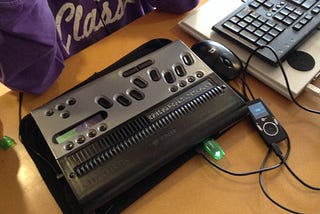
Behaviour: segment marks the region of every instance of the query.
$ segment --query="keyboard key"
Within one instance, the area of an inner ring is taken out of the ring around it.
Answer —
[[[248,31],[252,33],[253,32],[254,32],[257,28],[252,25],[248,25],[246,28]]]
[[[244,37],[246,39],[252,42],[256,42],[258,39],[259,38],[248,31],[246,30],[242,30],[240,33],[240,35]]]
[[[281,25],[277,25],[273,28],[279,31],[280,32],[284,31],[286,29]]]
[[[294,20],[297,20],[300,16],[297,14],[293,12],[294,13],[290,13],[288,17],[289,17]]]
[[[259,39],[256,43],[257,46],[262,46],[267,45],[267,42],[265,40],[261,39]]]
[[[261,3],[259,4],[263,4],[268,0],[256,0],[256,2]]]
[[[250,3],[250,7],[255,8],[253,9],[257,9],[261,4],[255,1],[254,1]]]
[[[263,39],[264,40],[268,43],[272,41],[274,38],[274,37],[269,34],[266,34],[262,37]]]
[[[300,5],[305,1],[303,0],[292,0],[290,1],[299,5]]]
[[[268,33],[274,37],[277,37],[280,33],[280,32],[274,29],[271,29]]]
[[[285,17],[283,14],[279,13],[278,13],[274,15],[274,19],[279,20],[277,21],[282,21]]]
[[[294,30],[299,31],[301,29],[303,28],[301,27],[305,26],[300,23],[296,23],[293,27]]]
[[[272,20],[268,20],[266,23],[268,26],[272,28],[276,26],[276,22]]]
[[[243,19],[243,18],[251,13],[251,10],[249,9],[245,9],[236,14],[237,17],[241,19]]]
[[[241,20],[241,19],[235,16],[230,19],[231,22],[236,24],[237,23]]]
[[[274,5],[274,4],[268,1],[263,4],[263,5],[268,8],[272,8]]]
[[[250,16],[248,16],[244,18],[244,21],[248,23],[250,23],[254,21],[254,18]]]
[[[293,11],[297,8],[295,6],[291,5],[287,5],[285,8],[290,11]]]
[[[301,6],[306,9],[310,9],[317,1],[318,0],[306,0],[306,2],[305,0]]]
[[[313,8],[311,12],[314,14],[319,14],[320,12],[320,5],[316,6],[318,7]]]
[[[253,10],[250,14],[250,16],[256,19],[260,16],[260,14],[254,11]]]
[[[254,26],[258,28],[259,27],[263,24],[263,23],[257,20],[256,20],[251,24]]]
[[[248,25],[248,23],[244,21],[240,21],[238,24],[239,27],[244,28]]]
[[[284,23],[288,25],[290,25],[295,21],[289,17],[287,17],[282,20],[283,22]]]
[[[267,22],[269,20],[267,18],[263,16],[260,16],[256,19],[263,23]]]
[[[304,18],[310,21],[312,18],[313,20],[313,16],[309,14],[306,14]]]
[[[288,16],[289,15],[291,11],[285,8],[281,10],[280,13],[285,16]]]
[[[304,14],[304,12],[300,9],[298,8],[294,10],[294,14],[295,13],[300,16]]]
[[[229,21],[227,21],[227,22],[223,24],[223,26],[236,33],[240,32],[242,29],[243,28],[241,28],[237,25],[232,23]]]
[[[262,37],[265,33],[259,29],[255,31],[254,34],[259,37]]]
[[[305,18],[302,19],[298,22],[301,23],[303,25],[307,24],[307,23],[309,20]]]
[[[266,25],[262,25],[260,28],[262,31],[267,32],[270,30],[270,27]]]

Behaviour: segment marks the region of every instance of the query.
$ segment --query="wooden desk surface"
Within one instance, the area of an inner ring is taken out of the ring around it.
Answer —
[[[246,213],[286,213],[274,205],[263,195],[258,183],[258,175],[242,177],[229,176],[213,168],[201,156],[196,156],[190,160],[124,211],[124,213]],[[176,15],[157,12],[153,12],[70,58],[66,61],[64,71],[57,81],[47,92],[40,96],[26,94],[22,107],[23,115],[52,99],[88,77],[94,72],[99,71],[111,64],[141,44],[153,38],[168,38],[173,40],[180,39],[191,46],[196,41],[180,29],[176,24],[186,15]],[[0,213],[49,213],[62,213],[50,194],[37,169],[18,138],[18,94],[0,85],[0,134],[8,135],[16,140],[17,145],[6,151],[0,150]],[[283,97],[254,78],[248,77],[248,83],[257,97],[262,97],[286,129],[292,142],[292,149],[288,163],[307,183],[320,187],[320,142],[320,117],[302,110],[292,102]],[[259,168],[267,149],[249,122],[244,120],[218,139],[227,155],[218,164],[233,171],[243,172]],[[295,210],[307,213],[320,213],[320,192],[312,191],[300,185],[288,172],[284,167],[265,174],[265,181],[267,189],[274,199],[286,206]],[[304,92],[299,97],[298,101],[309,107],[320,109],[319,99]]]

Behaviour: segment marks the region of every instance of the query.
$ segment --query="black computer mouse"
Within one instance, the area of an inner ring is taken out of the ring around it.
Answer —
[[[229,81],[234,79],[240,75],[242,68],[242,64],[240,59],[229,49],[223,45],[217,42],[210,40],[204,40],[194,44],[191,48],[194,53],[198,55],[200,59],[206,63],[217,75],[225,81]]]

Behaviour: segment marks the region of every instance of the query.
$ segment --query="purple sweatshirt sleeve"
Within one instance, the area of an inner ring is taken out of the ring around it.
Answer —
[[[192,9],[198,5],[199,0],[125,0],[98,1],[99,5],[102,11],[100,19],[97,15],[97,4],[92,0],[83,0],[79,1],[65,0],[49,0],[50,8],[47,0],[0,0],[0,81],[10,88],[17,90],[36,94],[40,94],[44,92],[50,87],[60,74],[63,68],[63,62],[66,57],[70,56],[102,38],[108,35],[103,27],[101,19],[107,24],[108,34],[113,32],[152,10],[156,8],[163,11],[175,13],[183,13]]]
[[[63,57],[57,44],[58,39],[54,19],[46,1],[42,0],[6,0],[0,2],[0,81],[10,88],[36,94],[43,93],[54,82],[61,72],[63,68]]]
[[[199,3],[199,0],[149,0],[149,3],[153,6],[159,10],[167,12],[181,14],[179,13],[184,13],[191,10],[196,7]]]

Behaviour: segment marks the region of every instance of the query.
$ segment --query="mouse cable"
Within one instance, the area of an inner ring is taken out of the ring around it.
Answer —
[[[259,184],[260,188],[263,193],[273,204],[286,211],[291,213],[298,214],[303,214],[303,213],[295,211],[281,204],[270,196],[265,187],[263,180],[263,172],[260,172],[259,175]],[[261,169],[265,168],[266,162],[267,164],[268,157],[272,151],[277,157],[281,156],[280,160],[283,165],[286,161],[288,156],[282,157],[282,152],[279,147],[278,144],[274,143],[272,145],[268,145],[267,143],[269,149],[266,157],[263,161],[260,167]],[[284,130],[286,137],[287,147],[290,151],[291,149],[291,142],[286,131]]]
[[[199,146],[197,149],[198,154],[199,154],[207,160],[207,162],[224,173],[235,176],[246,176],[255,174],[259,174],[259,184],[261,189],[264,194],[272,203],[281,208],[289,212],[299,214],[303,214],[290,209],[282,205],[271,197],[264,186],[263,180],[262,176],[263,172],[270,171],[275,169],[279,167],[283,164],[283,161],[270,167],[266,167],[266,164],[269,158],[272,153],[272,149],[270,148],[269,148],[267,153],[264,158],[259,170],[255,170],[243,173],[233,172],[222,167],[217,164],[207,155],[202,146]],[[287,150],[285,156],[282,157],[285,162],[288,158],[291,150],[291,146],[290,141],[287,141]]]
[[[247,71],[248,66],[251,59],[256,53],[259,50],[265,48],[269,49],[273,54],[276,57],[278,66],[279,66],[284,78],[285,82],[289,95],[291,99],[297,106],[306,111],[317,114],[320,114],[320,111],[308,108],[300,104],[293,95],[291,89],[286,73],[278,56],[275,50],[271,47],[267,45],[261,45],[251,52],[246,62],[245,67],[243,70],[242,75],[243,73],[243,79],[245,82],[245,74]],[[243,91],[245,95],[245,86],[243,86]]]
[[[280,208],[287,211],[288,212],[296,214],[303,214],[303,213],[295,211],[281,204],[271,197],[269,193],[267,191],[264,184],[263,179],[263,172],[260,172],[259,175],[259,184],[260,188],[265,196],[274,204]],[[268,157],[271,153],[272,149],[270,147],[268,153],[266,157],[263,161],[261,165],[261,169],[265,168],[266,162],[267,164]],[[290,145],[289,141],[288,144],[289,145]]]
[[[58,172],[58,170],[51,164],[49,160],[42,155],[35,149],[28,145],[24,144],[23,143],[24,147],[28,148],[28,151],[30,151],[41,159],[51,168],[53,172],[56,176],[57,179],[64,177],[62,173]],[[19,128],[22,120],[22,109],[23,97],[24,93],[23,92],[19,92],[19,105],[18,116]],[[20,127],[18,135],[20,142],[23,142],[20,131]]]
[[[282,155],[282,152],[278,145],[279,144],[274,143],[269,146],[270,151],[271,149],[281,161],[281,162],[287,169],[294,178],[304,186],[312,190],[318,191],[320,188],[318,187],[312,186],[303,181],[290,167],[287,163],[287,157]],[[259,184],[261,189],[267,198],[276,205],[285,210],[292,213],[300,214],[300,212],[294,211],[282,205],[273,199],[271,197],[267,192],[264,186],[263,181],[262,173],[263,172],[259,173]],[[289,136],[288,136],[286,132],[287,138],[286,138],[288,146],[289,148],[291,144]],[[265,167],[266,161],[262,161],[264,162],[261,165],[262,170]]]
[[[236,91],[237,91],[239,95],[240,95],[247,101],[254,100],[255,98],[252,91],[247,83],[245,79],[245,72],[247,69],[247,65],[244,69],[242,62],[240,60],[241,67],[240,74],[238,78],[240,79],[241,83],[240,90],[239,90],[235,88],[231,86],[233,85],[228,85],[231,87]],[[247,91],[249,92],[251,99],[249,97],[247,93]],[[247,62],[246,65],[248,64]]]
[[[243,92],[241,92],[243,96],[247,99],[247,101],[253,100],[255,99],[255,95],[254,97],[253,93],[245,79],[245,73],[243,69],[241,72],[242,75],[239,78],[241,82],[241,89],[242,87],[241,91]],[[249,97],[247,93],[247,91],[249,92],[251,99]]]
[[[297,214],[302,214],[302,213],[295,211],[292,210],[282,205],[271,197],[268,192],[267,192],[263,182],[263,178],[262,176],[263,172],[270,171],[280,167],[288,158],[291,150],[291,146],[290,141],[287,141],[287,150],[285,155],[283,158],[284,161],[281,161],[281,162],[270,167],[265,166],[271,154],[273,149],[271,148],[270,147],[261,165],[259,170],[255,170],[247,172],[240,173],[238,172],[234,172],[226,169],[220,166],[211,159],[204,150],[202,146],[197,147],[197,153],[204,157],[207,162],[219,170],[227,174],[234,176],[246,176],[255,174],[259,174],[259,184],[262,191],[267,198],[273,203],[280,208],[281,208],[289,212]]]
[[[279,147],[276,143],[272,143],[274,144],[271,144],[271,148],[275,153],[293,177],[303,185],[308,188],[312,190],[320,191],[320,187],[316,187],[308,184],[301,179],[291,168],[288,164],[285,157],[282,156],[282,153]],[[290,139],[288,135],[287,134],[287,139],[289,145],[290,143]]]
[[[252,52],[248,58],[241,72],[241,74],[240,78],[242,82],[242,94],[250,100],[247,94],[247,89],[250,95],[252,100],[256,99],[255,98],[252,91],[249,86],[247,82],[246,81],[246,75],[249,63],[251,59],[254,55],[255,52]]]

